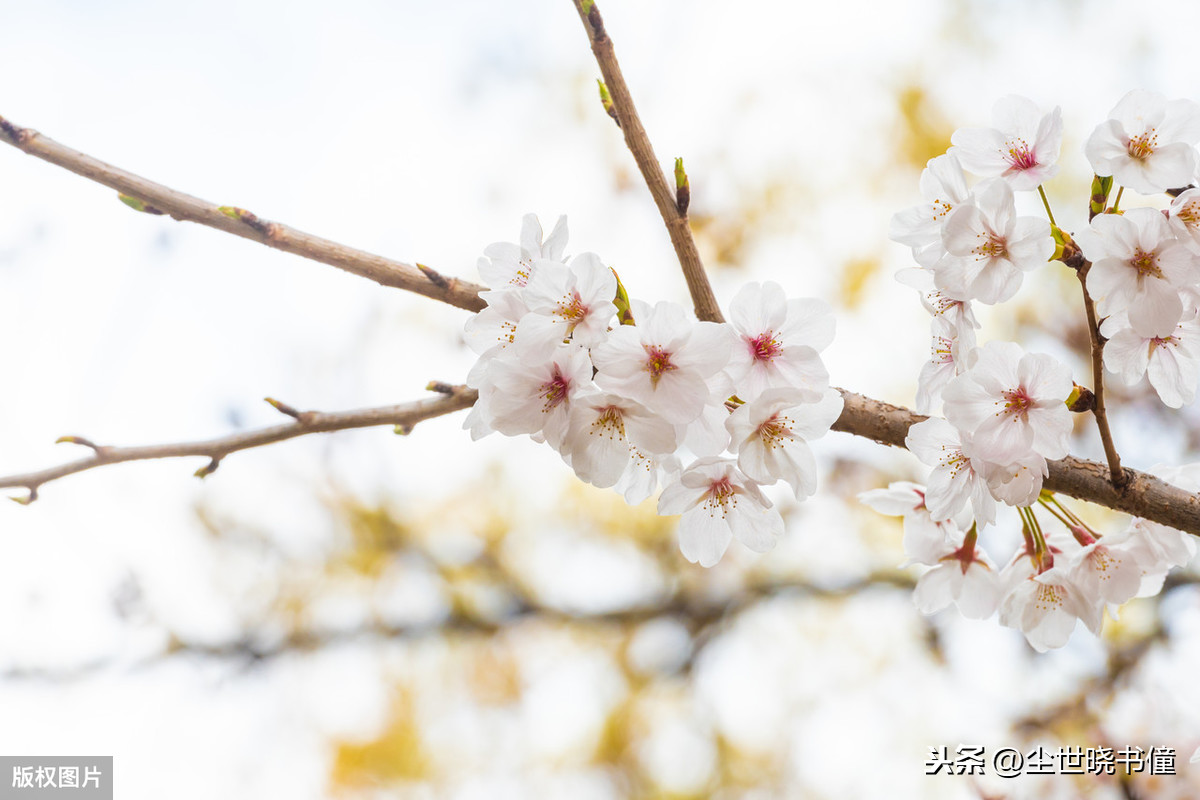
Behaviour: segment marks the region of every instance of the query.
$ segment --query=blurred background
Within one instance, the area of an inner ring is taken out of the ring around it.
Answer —
[[[836,433],[818,442],[823,489],[804,505],[780,501],[789,529],[773,553],[757,556],[734,543],[719,566],[705,571],[680,556],[671,519],[580,483],[547,447],[496,435],[472,444],[457,415],[422,423],[405,438],[385,428],[311,437],[231,456],[204,482],[190,476],[203,460],[117,465],[45,485],[33,506],[0,506],[0,754],[115,755],[118,798],[353,798],[1184,798],[1200,796],[1200,768],[1186,760],[1200,742],[1200,601],[1194,568],[1174,574],[1160,597],[1129,603],[1098,639],[1080,628],[1065,649],[1037,656],[1019,633],[947,611],[925,619],[912,606],[898,523],[859,505],[858,492],[925,475],[909,454]],[[517,240],[522,214],[569,215],[569,252],[597,251],[640,299],[688,299],[665,233],[618,131],[600,108],[587,38],[569,0],[205,4],[53,0],[0,4],[0,115],[157,182],[371,251],[477,281],[474,262],[488,243]],[[960,125],[988,125],[994,100],[1013,92],[1064,110],[1062,173],[1046,188],[1064,229],[1084,226],[1089,174],[1081,143],[1129,88],[1200,99],[1192,53],[1200,6],[1072,0],[817,3],[609,0],[600,7],[660,160],[683,156],[692,182],[692,226],[723,303],[747,280],[778,280],[791,296],[822,297],[837,309],[839,336],[824,356],[836,385],[910,407],[929,344],[927,313],[892,277],[909,253],[886,239],[891,214],[919,202],[918,174]],[[76,434],[106,445],[199,439],[282,422],[264,395],[303,409],[333,410],[418,400],[430,380],[461,382],[474,359],[461,340],[466,313],[208,229],[132,212],[110,191],[9,148],[0,148],[0,338],[7,343],[0,406],[0,473],[24,472],[85,454],[54,439]],[[998,778],[925,774],[931,748],[1038,746],[1175,747],[1179,776]],[[984,313],[981,341],[1008,338],[1063,359],[1089,384],[1078,282],[1066,269],[1047,266],[1007,305]],[[1112,393],[1116,445],[1133,468],[1194,460],[1200,428],[1194,408],[1168,413],[1145,386]],[[984,542],[1003,561],[1019,539],[1015,514]],[[1123,517],[1076,502],[1074,509],[1102,531],[1122,529]],[[1095,430],[1080,422],[1073,452],[1099,457]]]

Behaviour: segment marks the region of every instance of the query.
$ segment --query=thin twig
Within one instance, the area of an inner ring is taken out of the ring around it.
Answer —
[[[421,268],[343,245],[281,224],[264,220],[241,208],[215,205],[138,176],[63,145],[31,129],[17,127],[0,116],[0,140],[34,156],[116,190],[127,205],[151,213],[168,215],[177,220],[194,222],[261,243],[267,246],[330,265],[387,286],[417,293],[471,311],[480,311],[486,304],[477,296],[485,287],[461,280],[446,277],[428,268]]]
[[[1091,360],[1095,401],[1093,412],[1099,432],[1113,484],[1120,491],[1128,486],[1128,479],[1123,469],[1113,441],[1106,414],[1102,355],[1104,343],[1101,337],[1095,304],[1087,289],[1086,278],[1091,266],[1086,260],[1077,272],[1081,285],[1090,336]]]
[[[685,277],[697,318],[721,323],[724,319],[706,274],[690,230],[687,214],[678,208],[676,193],[670,186],[636,110],[633,100],[616,58],[612,41],[605,29],[595,2],[585,4],[584,0],[573,0],[588,35],[592,51],[599,66],[609,93],[619,126],[665,224]]]
[[[385,425],[410,427],[418,422],[473,406],[478,393],[460,385],[451,393],[440,392],[438,397],[405,404],[337,412],[296,412],[295,422],[202,441],[130,447],[98,446],[75,437],[65,437],[62,441],[84,444],[94,450],[92,456],[43,470],[0,478],[0,488],[24,487],[30,491],[29,498],[20,498],[18,502],[30,502],[43,484],[77,473],[122,462],[185,457],[206,457],[210,462],[195,473],[202,478],[214,471],[224,457],[232,453],[311,434]]]

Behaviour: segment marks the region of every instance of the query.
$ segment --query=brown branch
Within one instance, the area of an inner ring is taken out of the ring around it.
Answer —
[[[1120,491],[1128,486],[1128,477],[1123,469],[1111,435],[1106,414],[1102,355],[1104,344],[1101,335],[1095,305],[1086,286],[1086,278],[1091,266],[1090,262],[1085,261],[1077,271],[1082,291],[1090,336],[1090,350],[1093,381],[1093,392],[1095,399],[1093,410],[1113,484]]]
[[[0,117],[0,139],[23,151],[116,190],[174,218],[193,221],[340,268],[390,286],[406,289],[474,312],[485,306],[478,296],[483,287],[373,255],[257,218],[246,211],[217,207],[99,161],[29,130],[17,127]],[[38,486],[64,476],[121,461],[187,456],[209,456],[210,462],[200,473],[211,472],[227,453],[311,433],[385,424],[406,425],[407,417],[397,421],[412,405],[337,414],[308,414],[308,421],[206,442],[130,448],[102,448],[80,441],[96,451],[92,457],[37,472],[0,478],[0,487],[24,487],[30,490],[29,500],[36,499]],[[1118,471],[1128,479],[1124,491],[1117,488],[1103,465],[1071,457],[1051,463],[1046,488],[1200,535],[1200,495],[1185,492],[1148,475],[1131,470]],[[701,265],[692,242],[685,217],[679,216],[675,198],[659,169],[612,53],[612,47],[594,5],[585,21],[598,60],[610,84],[627,139],[676,243],[677,233],[686,246],[677,248],[686,274],[699,280],[703,292],[693,294],[700,318],[721,320],[715,301],[707,312],[702,299],[712,294]],[[842,390],[846,408],[834,429],[902,448],[908,427],[925,418],[906,409]],[[414,405],[441,408],[411,422],[473,405],[475,393],[462,392]],[[225,451],[221,446],[247,437],[264,437]],[[354,415],[367,415],[354,424]]]
[[[1043,488],[1166,525],[1194,535],[1200,535],[1200,493],[1192,493],[1171,485],[1151,475],[1130,469],[1123,469],[1128,484],[1120,490],[1111,482],[1108,468],[1103,464],[1069,456],[1061,460],[1048,462],[1049,472]],[[833,426],[835,430],[869,438],[884,444],[903,447],[909,426],[928,418],[907,409],[841,390],[845,404],[842,415]]]
[[[29,490],[30,496],[17,501],[27,503],[36,499],[39,487],[46,483],[80,472],[122,462],[185,457],[206,457],[210,462],[195,473],[201,478],[215,471],[223,458],[232,453],[311,434],[385,425],[393,425],[406,432],[418,422],[473,406],[478,393],[460,385],[448,393],[439,389],[439,396],[406,404],[337,412],[297,412],[276,400],[272,405],[294,418],[295,422],[203,441],[131,447],[100,446],[79,437],[64,437],[58,441],[85,445],[94,451],[91,456],[58,466],[24,474],[0,477],[0,488],[22,487]]]
[[[671,188],[640,119],[616,58],[612,41],[607,34],[595,3],[584,0],[573,0],[587,32],[592,50],[612,99],[611,113],[615,113],[618,124],[664,222],[684,274],[698,319],[719,322],[724,319],[706,274],[690,230],[686,210],[680,210],[675,192]]]
[[[480,311],[486,304],[477,296],[485,287],[465,281],[446,277],[426,267],[414,266],[343,245],[278,223],[266,221],[243,209],[215,205],[130,173],[61,144],[31,129],[17,127],[0,116],[0,140],[36,157],[117,191],[127,205],[147,213],[168,215],[177,220],[194,222],[264,244],[269,247],[333,266],[383,285],[417,293],[471,311]]]

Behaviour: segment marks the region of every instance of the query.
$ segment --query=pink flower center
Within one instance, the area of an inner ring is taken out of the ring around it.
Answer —
[[[703,503],[704,507],[708,509],[710,516],[715,516],[718,510],[723,518],[727,515],[731,508],[736,508],[737,502],[737,490],[728,477],[721,477],[711,483]]]
[[[539,385],[538,396],[543,399],[543,413],[549,413],[568,400],[570,385],[570,379],[562,375],[559,365],[555,364],[551,379]]]
[[[786,442],[795,437],[789,426],[795,423],[788,417],[775,414],[759,426],[756,431],[764,447],[769,451],[783,446]]]
[[[644,347],[647,354],[646,369],[650,374],[652,385],[656,385],[663,374],[679,368],[671,362],[671,354],[661,347],[654,345]]]
[[[754,338],[746,338],[752,356],[758,361],[768,362],[781,354],[783,349],[782,344],[775,338],[773,331],[767,331]]]
[[[1153,154],[1157,148],[1157,134],[1153,127],[1143,133],[1130,139],[1127,145],[1127,151],[1130,157],[1139,160],[1143,160]]]
[[[1030,169],[1039,165],[1034,150],[1022,139],[1008,141],[1008,149],[1007,160],[1011,165],[1011,169],[1020,171]]]
[[[1165,349],[1169,347],[1178,347],[1180,342],[1179,338],[1175,336],[1169,336],[1167,337],[1156,337],[1151,339],[1150,342],[1153,346]]]
[[[1023,386],[1018,388],[1004,391],[1002,394],[1005,400],[1005,407],[1002,413],[1011,415],[1016,419],[1026,420],[1028,411],[1034,406],[1034,401],[1029,396]]]
[[[1165,279],[1163,274],[1157,263],[1156,253],[1153,251],[1147,253],[1138,248],[1134,253],[1129,262],[1132,267],[1137,271],[1140,278],[1148,275],[1160,279]]]

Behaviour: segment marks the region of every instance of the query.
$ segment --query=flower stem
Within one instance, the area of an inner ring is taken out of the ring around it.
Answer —
[[[1037,188],[1042,201],[1048,216],[1048,219],[1051,225],[1057,227],[1054,216],[1052,212],[1046,195],[1042,186],[1040,184]]]
[[[1121,186],[1118,190],[1116,197],[1110,210],[1110,212],[1115,214],[1119,212],[1119,208],[1123,193],[1125,187]]]

